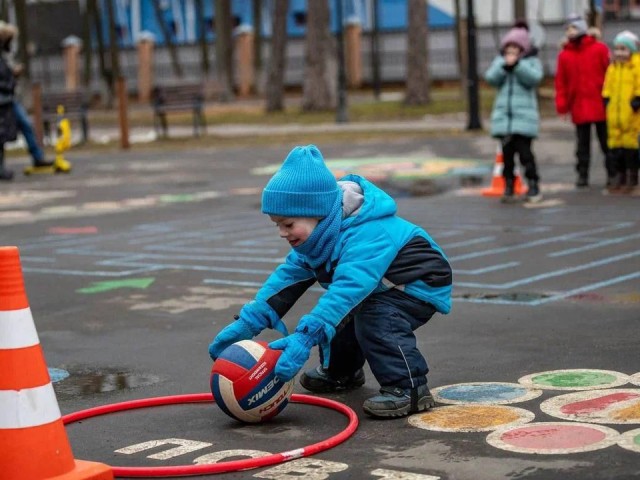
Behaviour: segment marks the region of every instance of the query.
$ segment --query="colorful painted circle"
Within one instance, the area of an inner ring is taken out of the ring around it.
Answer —
[[[538,397],[542,394],[542,390],[527,388],[519,384],[513,383],[491,382],[478,382],[476,383],[462,383],[444,386],[433,389],[432,392],[435,400],[440,403],[451,404],[492,404],[494,405],[515,403],[527,401]]]
[[[635,429],[621,434],[618,444],[621,447],[634,452],[640,453],[640,429]]]
[[[51,382],[55,383],[65,379],[66,378],[70,375],[68,371],[62,369],[54,368],[48,368],[49,375],[51,380]]]
[[[630,383],[640,386],[640,372],[630,376]]]
[[[629,382],[629,376],[625,374],[613,371],[590,369],[569,369],[565,370],[555,370],[536,373],[521,377],[518,382],[526,387],[553,390],[586,390],[618,387]]]
[[[548,399],[541,403],[540,407],[543,412],[555,417],[567,420],[606,424],[640,424],[640,389],[605,389],[601,390],[592,390],[561,395]]]
[[[520,408],[495,405],[451,405],[434,408],[424,413],[412,415],[409,419],[410,424],[418,428],[435,431],[452,432],[468,432],[491,431],[501,427],[525,424],[533,420],[535,416],[532,412]]]
[[[615,444],[619,438],[618,432],[610,428],[601,426],[582,423],[542,422],[538,423],[531,423],[523,426],[507,427],[501,428],[487,435],[487,442],[494,447],[512,452],[536,454],[565,454],[598,450]]]

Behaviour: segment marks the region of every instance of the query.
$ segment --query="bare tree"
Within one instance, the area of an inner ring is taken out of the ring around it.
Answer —
[[[327,1],[315,1],[307,2],[307,23],[305,60],[306,60],[303,90],[302,111],[319,111],[332,109],[335,104],[335,96],[329,78],[328,60],[330,40],[329,29],[329,6]]]
[[[216,66],[217,75],[220,82],[224,89],[226,98],[230,99],[233,92],[234,83],[233,60],[233,43],[231,19],[231,0],[215,0],[215,27],[216,39],[215,44]]]
[[[181,77],[184,75],[178,59],[178,55],[176,47],[173,41],[173,36],[165,19],[160,0],[153,0],[152,3],[156,18],[157,21],[161,29],[165,43],[168,49],[173,70],[176,76]]]
[[[266,112],[281,111],[284,109],[284,76],[286,69],[286,50],[287,38],[286,23],[289,0],[275,0],[274,9],[272,13],[272,25],[271,52],[266,89]]]
[[[428,35],[427,20],[427,12],[428,6],[424,0],[409,0],[408,5],[408,27],[407,50],[407,76],[405,98],[406,105],[423,105],[428,103],[430,90],[429,85],[429,79],[427,67],[428,58],[427,49],[427,39]]]

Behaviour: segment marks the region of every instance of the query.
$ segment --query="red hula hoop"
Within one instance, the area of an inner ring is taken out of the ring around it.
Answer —
[[[332,409],[346,416],[349,421],[347,427],[338,434],[317,443],[300,448],[256,458],[201,465],[172,466],[156,467],[111,467],[116,477],[169,477],[199,475],[223,473],[258,468],[281,463],[295,459],[310,456],[334,447],[348,439],[354,433],[358,426],[358,417],[352,409],[342,403],[321,397],[299,394],[293,394],[290,401]],[[63,423],[67,425],[78,421],[106,414],[142,408],[177,404],[214,402],[212,393],[197,393],[140,399],[96,407],[72,413],[62,417]]]

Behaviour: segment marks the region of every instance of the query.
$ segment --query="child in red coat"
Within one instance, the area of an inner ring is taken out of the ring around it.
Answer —
[[[576,170],[578,175],[576,185],[579,189],[589,186],[590,149],[592,125],[595,125],[599,143],[605,158],[608,154],[606,114],[601,95],[605,74],[609,64],[609,50],[606,45],[587,33],[587,23],[582,17],[570,16],[566,23],[566,31],[567,41],[558,57],[555,81],[556,95],[556,111],[562,115],[570,114],[576,129]],[[615,177],[615,172],[607,170],[607,178]]]

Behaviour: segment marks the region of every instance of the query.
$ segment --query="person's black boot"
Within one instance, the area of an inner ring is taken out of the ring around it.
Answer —
[[[587,173],[579,173],[575,184],[577,188],[587,188],[589,185],[589,178]]]
[[[512,203],[515,201],[514,192],[514,178],[509,179],[505,178],[505,187],[503,195],[501,199],[501,203]]]
[[[14,176],[14,172],[11,170],[5,168],[4,165],[4,158],[0,158],[0,180],[5,181],[10,181],[12,180]]]
[[[397,387],[383,386],[380,390],[380,394],[370,398],[364,402],[363,407],[364,412],[371,416],[379,418],[384,418],[403,417],[415,413],[428,410],[435,406],[435,402],[426,384],[415,388],[404,389]]]
[[[526,201],[529,202],[536,203],[542,200],[542,194],[540,193],[539,184],[537,180],[529,180],[528,183],[529,187],[526,196]]]
[[[328,393],[355,389],[361,387],[365,382],[365,376],[362,368],[356,370],[353,374],[338,378],[332,377],[327,370],[320,365],[315,368],[305,371],[300,378],[300,384],[306,389],[315,393]]]

